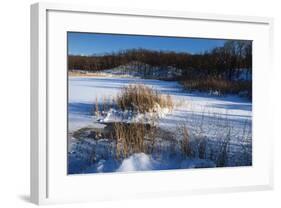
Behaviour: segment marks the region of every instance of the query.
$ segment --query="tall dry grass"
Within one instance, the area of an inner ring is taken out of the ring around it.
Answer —
[[[181,124],[180,128],[182,136],[181,145],[181,150],[184,156],[190,157],[194,154],[191,153],[193,152],[192,149],[191,144],[189,131],[185,123],[184,123],[182,124]]]
[[[199,139],[198,146],[198,157],[201,159],[206,159],[207,157],[207,142],[206,137],[202,137]]]
[[[114,130],[116,141],[116,157],[119,158],[124,158],[134,153],[143,152],[147,152],[147,148],[145,144],[145,139],[148,134],[149,130],[146,128],[148,128],[145,124],[137,123],[115,123],[114,126]]]
[[[152,112],[158,104],[161,108],[166,108],[173,109],[174,105],[172,99],[169,95],[165,96],[164,96],[160,94],[155,90],[150,87],[143,85],[139,84],[137,85],[130,85],[123,88],[122,88],[121,92],[117,97],[116,101],[118,106],[123,110],[131,110],[137,112],[143,113],[148,112]]]
[[[229,146],[229,144],[231,139],[230,134],[230,130],[229,130],[226,136],[223,138],[222,139],[219,149],[218,154],[217,152],[216,165],[219,167],[223,167],[227,166],[228,159],[229,155],[229,150],[228,152]]]
[[[201,130],[193,134],[190,133],[186,123],[183,123],[178,126],[178,132],[181,139],[180,143],[180,147],[181,153],[184,157],[204,159],[213,161],[217,167],[225,167],[228,165],[230,154],[229,147],[230,149],[231,133],[231,128],[228,126],[226,126],[227,130],[226,134],[221,137],[219,141],[214,142],[203,135]],[[202,124],[199,124],[199,130]]]
[[[94,114],[95,116],[99,116],[100,115],[99,110],[99,106],[98,99],[96,96],[95,103]]]
[[[204,79],[194,78],[196,79],[189,79],[181,81],[184,87],[185,88],[189,90],[208,91],[217,92],[221,95],[228,93],[235,94],[242,94],[247,97],[250,98],[252,97],[252,82],[250,81],[229,81],[224,79],[209,77],[208,77]]]

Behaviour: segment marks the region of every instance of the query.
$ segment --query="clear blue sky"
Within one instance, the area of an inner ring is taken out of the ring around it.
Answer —
[[[72,55],[83,55],[102,54],[115,51],[114,52],[125,49],[140,48],[148,49],[153,50],[165,50],[179,52],[198,53],[206,51],[218,46],[222,46],[226,40],[209,39],[189,38],[166,37],[152,36],[128,35],[102,34],[88,33],[68,32],[68,53]]]

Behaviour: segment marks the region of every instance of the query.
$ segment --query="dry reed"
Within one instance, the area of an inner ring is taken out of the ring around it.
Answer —
[[[130,85],[123,88],[122,88],[121,92],[117,97],[116,101],[118,106],[123,110],[131,110],[137,112],[143,113],[148,112],[152,112],[158,104],[161,108],[167,108],[172,109],[173,107],[173,102],[171,97],[170,96],[166,96],[166,97],[160,94],[155,90],[147,86],[138,84],[140,85]]]

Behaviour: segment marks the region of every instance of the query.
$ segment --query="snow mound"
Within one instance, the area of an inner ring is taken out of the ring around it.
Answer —
[[[151,120],[156,117],[159,118],[164,118],[168,113],[169,115],[170,111],[168,108],[161,108],[158,104],[151,110],[153,111],[142,114],[144,113],[136,113],[132,111],[124,110],[126,111],[117,110],[112,108],[107,112],[103,112],[104,115],[99,117],[98,122],[102,123],[119,122],[129,123],[134,122],[147,122]]]
[[[153,169],[153,164],[154,162],[152,158],[144,153],[137,153],[132,155],[128,158],[123,160],[121,165],[120,166],[117,171],[123,172],[132,171],[138,171],[149,170]]]

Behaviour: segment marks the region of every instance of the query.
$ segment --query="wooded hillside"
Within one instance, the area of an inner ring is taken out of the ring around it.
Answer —
[[[73,55],[68,55],[68,70],[84,70],[96,72],[102,70],[115,68],[123,65],[127,65],[133,62],[142,63],[146,65],[146,70],[153,70],[157,67],[164,70],[168,70],[172,67],[181,70],[181,78],[192,78],[211,77],[222,78],[226,80],[234,80],[241,71],[242,70],[247,70],[247,73],[251,74],[252,66],[252,41],[232,40],[225,42],[224,46],[215,48],[209,51],[204,52],[200,54],[193,54],[180,52],[166,51],[159,51],[143,49],[142,48],[136,49],[123,50],[118,52],[114,52],[101,55],[93,55],[89,56]]]

